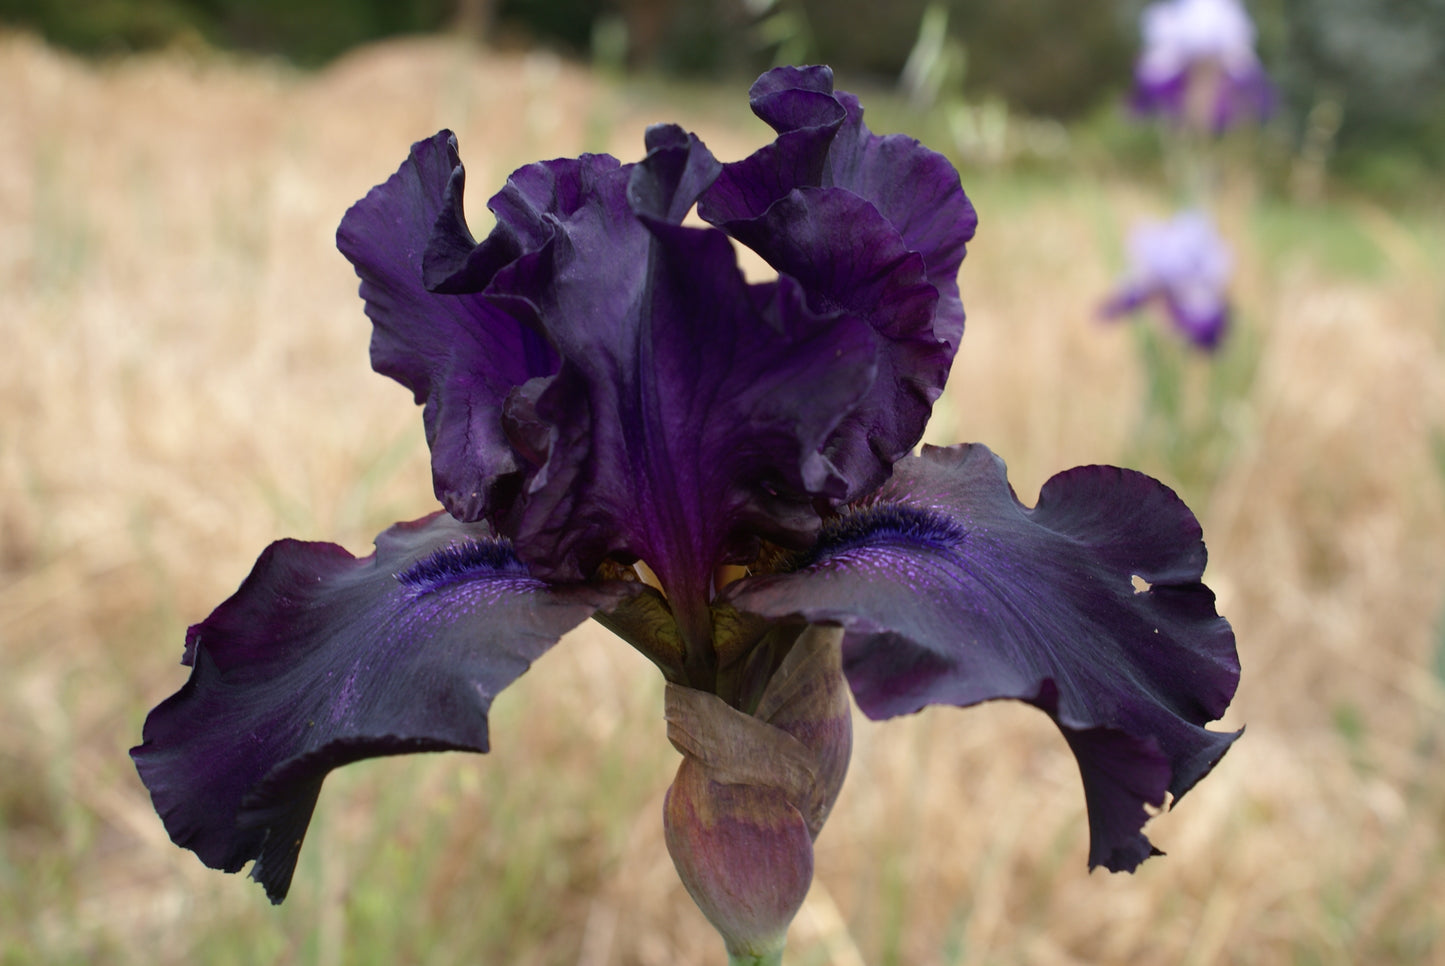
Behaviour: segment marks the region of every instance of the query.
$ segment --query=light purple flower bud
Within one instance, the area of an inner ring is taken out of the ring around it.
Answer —
[[[1273,110],[1274,91],[1254,49],[1255,27],[1239,0],[1162,0],[1145,8],[1141,17],[1143,48],[1136,64],[1132,106],[1142,114],[1163,114],[1195,129],[1220,133],[1244,118],[1263,119]]]
[[[1231,252],[1205,213],[1192,210],[1179,213],[1169,221],[1140,223],[1131,231],[1128,244],[1131,269],[1102,309],[1106,318],[1117,318],[1155,300],[1162,302],[1176,326],[1194,345],[1207,350],[1216,350],[1228,324],[1227,288],[1232,269]]]

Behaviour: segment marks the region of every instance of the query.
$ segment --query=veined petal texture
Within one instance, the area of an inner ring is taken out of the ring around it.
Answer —
[[[622,586],[546,585],[530,576],[508,547],[481,524],[462,524],[442,512],[422,520],[395,525],[377,538],[375,554],[358,560],[336,544],[283,540],[270,545],[236,593],[188,632],[183,662],[193,668],[187,684],[151,712],[132,756],[173,841],[192,850],[209,866],[233,872],[255,859],[251,873],[276,903],[285,897],[324,777],[334,768],[363,758],[435,750],[488,751],[487,715],[492,699],[571,628],[621,597]]]
[[[877,136],[866,127],[857,97],[832,90],[832,73],[827,67],[777,68],[760,77],[751,90],[752,109],[778,132],[776,140],[744,160],[727,165],[699,202],[699,213],[765,258],[781,274],[798,280],[815,309],[840,309],[867,322],[878,338],[878,374],[868,393],[833,433],[826,451],[845,476],[850,501],[868,492],[885,479],[893,462],[909,452],[921,436],[933,403],[943,389],[965,322],[956,277],[978,219],[950,161],[904,135]]]
[[[645,559],[659,577],[684,622],[703,619],[716,565],[750,557],[759,538],[804,546],[818,528],[814,497],[842,497],[846,486],[826,453],[827,438],[870,387],[877,367],[876,338],[865,323],[841,311],[815,311],[793,279],[747,284],[727,236],[717,229],[685,227],[680,221],[720,168],[700,142],[673,126],[649,130],[647,159],[635,165],[599,167],[590,159],[549,162],[556,183],[585,184],[585,190],[565,193],[509,184],[551,228],[546,241],[488,277],[483,298],[544,335],[561,360],[556,374],[530,380],[510,395],[503,416],[506,434],[526,463],[511,509],[496,520],[538,576],[563,579],[585,578],[605,559]]]
[[[437,275],[450,259],[464,258],[472,252],[461,211],[465,175],[452,133],[445,131],[413,145],[409,157],[389,180],[377,186],[347,212],[337,232],[337,244],[361,277],[360,294],[374,326],[371,347],[373,369],[405,385],[422,405],[437,497],[456,518],[473,522],[505,509],[520,463],[504,432],[501,413],[509,393],[529,379],[554,373],[559,361],[544,337],[476,294],[494,272],[546,238],[546,225],[517,218],[495,233],[468,265],[474,290],[457,294],[430,291],[423,282],[427,266]]]
[[[1092,833],[1089,864],[1130,871],[1154,851],[1141,831],[1149,806],[1163,806],[1167,792],[1178,799],[1213,767],[1237,735],[1203,728],[1224,713],[1237,684],[1239,668],[1232,629],[1215,611],[1213,593],[1201,582],[1206,556],[1197,521],[1171,490],[1143,474],[1106,466],[1078,467],[1049,479],[1032,510],[1017,502],[1001,461],[982,445],[934,448],[902,462],[882,490],[826,527],[815,550],[792,573],[746,578],[729,587],[728,601],[743,611],[842,624],[844,669],[859,705],[872,718],[887,718],[937,703],[964,706],[1004,697],[1027,701],[1046,711],[1059,725],[1080,763]]]

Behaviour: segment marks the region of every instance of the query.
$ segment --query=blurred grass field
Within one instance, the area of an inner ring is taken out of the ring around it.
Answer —
[[[272,909],[259,886],[209,870],[169,842],[126,756],[148,708],[182,684],[182,633],[236,587],[265,543],[281,535],[337,541],[360,554],[383,526],[434,508],[418,412],[403,389],[368,370],[368,325],[332,233],[346,207],[396,168],[412,141],[452,126],[468,166],[474,226],[486,232],[485,199],[519,163],[592,149],[638,158],[645,124],[677,119],[731,160],[769,139],[738,90],[622,83],[539,54],[496,54],[429,39],[361,49],[320,74],[184,52],[86,66],[23,36],[0,34],[0,663],[0,964],[722,964],[722,947],[679,885],[661,839],[661,799],[677,760],[663,733],[660,682],[649,664],[597,628],[577,631],[496,702],[493,754],[426,756],[353,765],[329,779],[287,904]],[[1025,503],[1052,472],[1080,463],[1129,461],[1177,486],[1202,519],[1212,558],[1207,576],[1237,631],[1245,678],[1224,726],[1249,728],[1212,776],[1149,830],[1166,853],[1131,876],[1087,873],[1084,803],[1072,757],[1043,714],[1006,704],[857,726],[857,751],[838,807],[818,844],[816,884],[791,933],[790,964],[1445,963],[1445,270],[1443,213],[1342,201],[1295,205],[1257,192],[1245,170],[1226,175],[1220,222],[1236,248],[1239,331],[1220,361],[1184,360],[1184,391],[1228,383],[1195,448],[1141,446],[1137,330],[1097,323],[1093,310],[1120,268],[1120,238],[1134,217],[1167,213],[1159,188],[1114,176],[1048,176],[960,165],[982,223],[961,275],[969,329],[929,439],[985,441],[1005,458]]]

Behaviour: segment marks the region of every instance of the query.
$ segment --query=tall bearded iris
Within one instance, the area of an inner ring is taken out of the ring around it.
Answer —
[[[1255,27],[1240,0],[1158,0],[1145,8],[1140,18],[1143,46],[1136,64],[1132,104],[1139,113],[1165,115],[1197,131],[1219,133],[1244,120],[1261,120],[1273,111],[1275,91],[1254,50]]]
[[[1232,254],[1208,216],[1200,210],[1186,210],[1165,221],[1141,222],[1131,230],[1128,241],[1129,269],[1101,310],[1106,318],[1118,318],[1155,301],[1163,306],[1179,332],[1198,348],[1208,351],[1217,350],[1229,324],[1228,284],[1232,270]]]
[[[172,838],[213,867],[236,872],[247,862],[274,902],[284,898],[324,776],[362,757],[441,749],[487,750],[490,701],[570,628],[593,616],[650,658],[667,680],[667,733],[684,757],[664,809],[668,845],[685,884],[739,962],[774,962],[811,878],[813,845],[841,784],[850,752],[849,692],[870,718],[1011,697],[1037,705],[1056,721],[1080,763],[1091,828],[1090,864],[1130,871],[1154,851],[1141,831],[1149,807],[1182,795],[1216,763],[1236,736],[1203,728],[1226,709],[1239,675],[1232,634],[1201,580],[1206,555],[1196,519],[1166,486],[1131,471],[1089,465],[1054,476],[1031,509],[1015,499],[1000,460],[979,444],[911,452],[944,385],[965,321],[956,278],[977,218],[951,164],[907,137],[872,135],[854,96],[834,91],[827,67],[769,71],[751,88],[752,108],[778,132],[775,141],[740,162],[720,165],[697,138],[672,125],[649,129],[644,160],[628,165],[598,154],[522,167],[488,203],[497,225],[478,243],[463,218],[464,170],[448,131],[416,144],[399,170],[347,213],[337,234],[373,323],[372,366],[411,389],[423,412],[436,493],[445,510],[386,530],[362,560],[331,544],[279,541],[266,550],[238,591],[186,635],[190,681],[151,713],[134,759]],[[734,240],[754,249],[778,271],[776,281],[747,283],[735,262]],[[693,207],[711,227],[683,226]]]

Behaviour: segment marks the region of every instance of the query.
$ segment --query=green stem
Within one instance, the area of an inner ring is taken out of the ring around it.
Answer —
[[[781,966],[783,951],[780,947],[776,952],[760,955],[753,955],[749,954],[737,955],[729,953],[729,966]]]

